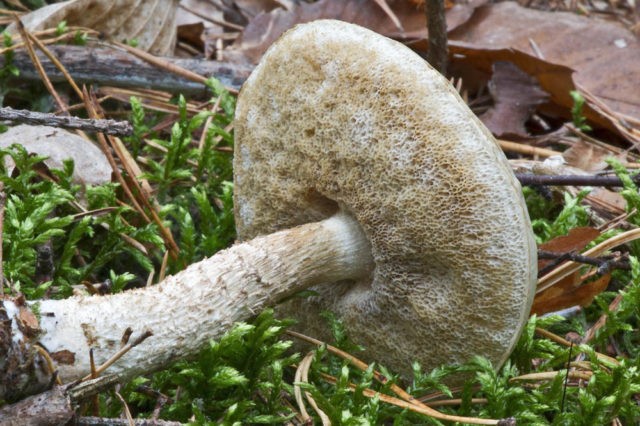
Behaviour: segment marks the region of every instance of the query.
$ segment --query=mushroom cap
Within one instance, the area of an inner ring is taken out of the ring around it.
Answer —
[[[409,373],[414,359],[427,369],[449,363],[463,362],[480,353],[499,367],[514,347],[531,308],[536,279],[536,248],[521,188],[491,134],[472,113],[449,83],[420,57],[405,46],[359,26],[332,20],[322,20],[294,27],[273,44],[244,85],[238,97],[235,126],[235,214],[240,240],[326,218],[340,210],[354,216],[369,240],[376,269],[358,282],[345,281],[313,287],[317,295],[287,301],[279,311],[298,320],[298,328],[313,336],[330,336],[320,312],[328,309],[341,318],[352,341],[367,348],[362,358],[383,364],[403,374]]]

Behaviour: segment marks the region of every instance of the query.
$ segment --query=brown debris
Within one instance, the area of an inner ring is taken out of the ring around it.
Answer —
[[[525,127],[525,123],[530,117],[536,106],[544,102],[548,96],[539,86],[535,80],[511,62],[499,61],[493,64],[493,75],[489,85],[490,92],[494,100],[494,106],[479,117],[496,137],[507,137],[511,136],[524,137],[530,136]]]

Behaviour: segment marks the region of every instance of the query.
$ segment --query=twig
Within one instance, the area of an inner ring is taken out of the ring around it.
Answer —
[[[190,80],[182,76],[166,72],[166,70],[139,59],[131,54],[114,48],[70,46],[50,46],[49,50],[54,54],[78,84],[95,84],[101,86],[111,86],[127,88],[145,88],[189,95],[205,95],[208,90],[204,84]],[[250,73],[252,67],[198,59],[162,58],[167,62],[206,77],[214,76],[228,87],[238,90]],[[16,51],[12,63],[21,74],[16,77],[11,77],[11,81],[41,81],[40,77],[26,52]],[[67,81],[62,72],[42,53],[36,53],[45,72],[53,83],[63,83]],[[5,65],[5,58],[0,55],[0,67]]]
[[[538,259],[550,259],[554,261],[540,270],[538,274],[543,275],[549,272],[559,264],[567,260],[580,263],[596,266],[598,267],[598,273],[601,274],[605,273],[611,269],[622,269],[627,270],[631,268],[628,262],[621,261],[615,258],[605,257],[601,258],[582,255],[575,252],[569,252],[561,253],[542,250],[538,250]]]
[[[577,175],[539,175],[527,173],[516,173],[515,175],[522,185],[555,186],[585,186],[608,187],[623,187],[622,181],[616,176]],[[640,175],[636,176],[631,176],[631,180],[640,185]]]
[[[438,71],[443,75],[446,75],[448,61],[447,30],[445,14],[444,0],[427,0],[425,4],[425,10],[427,22],[429,47],[427,55],[427,61]]]
[[[133,419],[133,423],[130,423],[128,419],[115,418],[89,417],[78,417],[73,424],[77,426],[128,426],[132,424],[136,426],[183,426],[184,423],[173,421],[169,421],[153,419]]]
[[[29,38],[31,42],[35,44],[41,52],[45,54],[48,59],[60,70],[68,83],[73,89],[76,93],[78,97],[82,98],[82,91],[75,82],[64,67],[53,54],[46,46],[43,42],[42,42],[34,35],[32,33],[26,32],[26,34]]]
[[[125,50],[129,53],[150,64],[163,69],[173,74],[177,75],[193,82],[199,83],[205,85],[207,78],[197,73],[185,68],[181,67],[162,58],[153,55],[140,49],[118,42],[114,42],[114,45],[119,47]],[[232,87],[227,87],[227,90],[235,95],[239,92]]]
[[[307,412],[303,397],[303,393],[320,418],[323,426],[331,425],[331,422],[326,413],[319,408],[309,392],[303,391],[301,389],[299,383],[308,383],[308,373],[315,355],[315,351],[310,351],[299,364],[294,377],[294,394],[296,402],[298,405],[303,422],[314,423],[311,417]]]
[[[552,380],[556,378],[562,372],[558,371],[548,371],[550,372],[545,372],[525,374],[520,376],[514,377],[510,379],[511,382],[522,381],[529,381]],[[569,371],[567,373],[567,377],[573,379],[588,380],[592,377],[593,373],[589,372]]]
[[[539,327],[535,327],[535,333],[539,336],[546,338],[554,342],[566,347],[572,347],[573,343],[549,331]],[[604,354],[595,351],[596,358],[601,362],[610,365],[619,365],[620,363],[614,358]]]
[[[562,152],[551,150],[551,149],[536,147],[526,144],[503,140],[498,138],[497,141],[503,151],[520,153],[523,154],[541,157],[545,158],[553,156],[562,155]]]
[[[570,261],[561,265],[549,273],[539,278],[537,286],[536,295],[549,288],[567,276],[572,274],[580,269],[581,265],[575,262]],[[583,253],[586,256],[596,256],[613,248],[632,241],[640,239],[640,229],[633,229],[617,235],[599,244]]]
[[[512,418],[499,420],[491,419],[486,419],[448,415],[431,408],[409,394],[403,389],[395,384],[391,383],[389,388],[401,398],[396,398],[388,396],[388,398],[394,400],[394,404],[400,407],[412,409],[410,410],[441,420],[459,422],[470,424],[495,425],[504,425],[511,424]],[[294,337],[315,345],[321,345],[325,344],[327,351],[348,361],[354,366],[362,371],[367,370],[368,365],[354,356],[314,338],[287,329],[286,333]],[[388,384],[388,379],[380,372],[374,370],[373,375],[376,380],[383,384]]]
[[[3,252],[2,245],[3,247],[4,224],[4,218],[6,198],[6,194],[4,190],[4,182],[0,181],[0,292],[4,293],[4,281],[3,258]]]
[[[100,406],[100,400],[98,394],[94,395],[93,394],[91,406],[94,416],[99,416]],[[89,352],[91,372],[91,378],[94,379],[98,377],[96,369],[94,354],[94,350],[92,347]]]
[[[15,403],[3,406],[0,410],[0,424],[7,425],[67,424],[74,416],[73,406],[110,387],[118,381],[117,376],[109,376],[76,385],[62,386],[55,386],[50,390],[21,400]]]
[[[139,385],[133,390],[136,392],[147,396],[151,398],[164,400],[165,403],[173,404],[175,401],[174,399],[147,385]]]
[[[396,397],[391,396],[369,388],[362,389],[362,395],[363,395],[369,398],[378,398],[382,401],[389,404],[425,415],[430,415],[423,411],[421,407]],[[473,423],[476,424],[493,424],[501,426],[515,425],[515,419],[511,418],[496,420],[487,420],[487,422],[479,423]],[[326,381],[335,385],[338,380],[334,377],[325,373],[320,373],[320,376]],[[441,406],[454,405],[458,405],[463,401],[461,400],[451,400],[449,401],[441,401],[444,402]],[[356,385],[350,382],[348,385],[350,391],[356,391]],[[480,400],[482,403],[486,403],[487,399],[472,399],[472,402]],[[486,419],[474,419],[481,421]],[[431,409],[432,404],[429,404]],[[452,401],[455,403],[451,404]]]
[[[119,168],[111,151],[111,149],[104,134],[98,133],[97,138],[101,148],[109,163],[118,182],[121,186],[126,196],[132,203],[135,209],[143,218],[149,224],[151,221],[127,184]],[[83,98],[85,102],[85,106],[90,117],[91,116],[97,117],[97,113],[94,105],[90,102],[91,98],[87,93]]]
[[[136,197],[129,187],[132,202],[139,206],[145,205],[149,212],[150,217],[146,215],[141,206],[139,211],[147,218],[155,222],[166,244],[173,259],[177,259],[180,250],[174,239],[170,229],[161,220],[157,210],[159,206],[154,205],[150,198],[150,188],[145,187],[144,182],[139,181],[140,173],[133,169],[137,166],[124,146],[116,137],[110,136],[106,137],[102,134],[98,134],[98,138],[105,154],[112,155],[106,151],[111,147],[121,162],[126,172],[131,179],[126,180],[140,197]],[[99,104],[93,95],[91,96],[85,94],[85,105],[90,116],[98,118],[104,115]],[[119,171],[114,170],[117,177]],[[123,176],[120,172],[119,180]]]
[[[127,421],[128,426],[135,426],[135,424],[132,416],[130,410],[126,401],[118,391],[116,387],[116,389],[114,392],[118,400],[122,403],[123,407],[123,411]]]
[[[82,378],[81,381],[86,381],[92,379],[92,375],[99,375],[107,369],[113,364],[117,361],[129,351],[136,346],[140,344],[145,340],[153,335],[152,331],[145,331],[138,337],[132,342],[126,345],[119,350],[106,361],[101,365],[92,373]]]
[[[589,343],[595,336],[598,330],[603,327],[608,319],[609,315],[607,314],[602,314],[599,318],[586,332],[580,343],[585,344]],[[617,310],[622,300],[623,296],[622,294],[618,294],[610,304],[609,303],[608,312],[613,312]]]
[[[73,407],[108,389],[118,382],[118,377],[111,375],[68,386],[56,386],[52,389],[43,393],[26,398],[16,403],[3,406],[0,410],[1,425],[9,424],[13,425],[24,424],[65,424],[73,419],[75,413]],[[72,423],[76,425],[93,426],[122,426],[130,424],[127,419],[112,419],[96,417],[78,417]],[[182,424],[177,422],[149,419],[133,419],[133,424],[137,426],[179,426]]]
[[[16,110],[9,107],[4,107],[0,109],[0,119],[4,120],[35,125],[42,125],[70,129],[78,129],[91,132],[101,132],[107,134],[119,136],[128,136],[133,134],[133,128],[129,122],[121,121],[98,119],[86,119],[70,116],[58,116],[54,114],[29,111],[27,110]]]
[[[571,358],[573,346],[573,343],[569,348],[569,350],[567,362],[567,373],[565,377],[562,397],[560,411],[562,413],[564,413],[565,401],[566,397],[566,393],[568,385],[568,381],[570,374]],[[588,380],[588,377],[587,379],[584,380]]]
[[[53,86],[44,69],[39,58],[37,56],[27,29],[26,29],[21,21],[16,14],[14,17],[15,22],[27,49],[30,58],[39,75],[41,80],[58,105],[61,111],[67,112],[69,106],[62,100]]]

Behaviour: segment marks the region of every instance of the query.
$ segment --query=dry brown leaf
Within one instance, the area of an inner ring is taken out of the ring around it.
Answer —
[[[450,40],[449,49],[452,54],[458,55],[455,61],[463,67],[476,68],[490,76],[493,63],[500,61],[511,62],[531,76],[535,77],[541,88],[549,94],[551,102],[569,109],[574,103],[568,92],[575,88],[572,78],[573,70],[565,66],[551,63],[517,50],[507,48],[503,49],[493,49],[477,48],[472,44]]]
[[[591,303],[594,297],[606,288],[610,279],[610,275],[605,275],[593,282],[581,286],[581,278],[578,271],[560,281],[535,297],[531,313],[540,314],[556,311],[577,305],[586,306]],[[571,229],[566,236],[557,237],[539,246],[539,249],[556,253],[577,252],[584,250],[585,246],[601,234],[597,229],[590,227],[579,227]],[[552,261],[545,259],[538,259],[538,265],[539,271]]]
[[[605,147],[579,139],[567,150],[561,154],[568,166],[574,167],[587,172],[592,173],[604,170],[608,165],[605,160],[611,157],[616,158],[624,163],[626,160],[626,153],[623,151],[619,153],[613,152]],[[611,218],[623,214],[626,210],[627,203],[620,193],[601,187],[594,187],[585,200],[591,205],[594,210],[604,217]]]
[[[475,9],[488,3],[490,0],[470,0],[467,2],[461,1],[453,5],[450,0],[445,0],[447,29],[449,33],[464,24],[473,16]],[[426,33],[423,33],[424,37],[426,37]],[[419,37],[419,34],[415,35]]]
[[[579,168],[588,172],[597,172],[606,169],[608,165],[605,160],[608,158],[615,158],[622,162],[626,162],[626,153],[617,154],[608,149],[580,139],[568,149],[561,154],[568,165]]]
[[[204,44],[203,35],[205,28],[202,22],[197,23],[185,24],[177,26],[177,34],[180,40],[185,41],[194,46],[200,49],[204,49]]]
[[[517,173],[531,173],[539,175],[551,175],[555,176],[566,175],[588,175],[592,174],[580,169],[566,164],[561,156],[547,158],[543,162],[538,161],[521,159],[509,161],[513,169]],[[625,212],[626,206],[626,202],[622,196],[618,193],[601,187],[594,187],[590,193],[586,196],[585,200],[589,206],[591,206],[596,216],[600,216],[602,221],[615,217]],[[566,191],[575,196],[579,193],[579,189],[571,186],[564,186],[561,191]]]
[[[267,13],[261,13],[251,20],[232,47],[223,52],[223,59],[235,62],[244,62],[257,63],[266,49],[285,31],[297,24],[320,19],[337,19],[361,25],[388,36],[401,36],[393,22],[381,8],[370,0],[321,0],[314,3],[303,3],[295,5],[290,11],[279,8]],[[421,30],[425,28],[426,22],[424,13],[418,11],[415,6],[405,1],[388,2],[392,10],[402,23],[405,32]]]
[[[393,11],[389,6],[386,0],[373,0],[384,12],[394,24],[397,29],[402,32],[404,31],[403,26],[399,19]]]
[[[604,217],[611,219],[625,213],[627,205],[626,201],[620,193],[603,188],[593,188],[592,192],[587,196],[586,200],[591,207],[599,214]]]
[[[559,253],[571,252],[575,251],[577,252],[581,251],[591,242],[600,235],[600,231],[592,227],[578,227],[571,229],[567,235],[557,237],[542,244],[538,248],[542,250]],[[542,258],[539,262],[539,268],[544,267],[549,261]]]
[[[548,95],[540,88],[535,80],[512,63],[500,61],[493,64],[493,72],[489,87],[494,103],[493,107],[479,117],[496,137],[525,137],[530,136],[525,128],[525,123],[530,117],[536,106],[544,102]]]
[[[537,77],[540,84],[551,95],[554,102],[569,109],[574,103],[568,93],[579,85],[606,103],[612,110],[634,118],[640,117],[640,43],[633,33],[618,25],[565,12],[548,12],[526,9],[513,2],[504,2],[484,6],[476,9],[473,17],[450,34],[453,52],[468,55],[474,64],[488,72],[491,63],[497,60],[510,60],[531,75]],[[611,118],[588,108],[584,114],[599,123],[611,127]],[[544,58],[537,57],[539,51]],[[576,71],[572,79],[572,70]]]
[[[112,169],[102,151],[91,142],[75,134],[62,129],[45,126],[20,125],[11,128],[5,133],[0,134],[0,148],[6,148],[13,144],[20,144],[30,153],[49,157],[43,162],[50,168],[55,168],[59,169],[63,167],[63,160],[72,159],[75,165],[73,175],[74,181],[78,183],[96,185],[111,181],[111,173]],[[10,170],[14,167],[12,159],[8,155],[5,159],[5,166]]]
[[[176,16],[175,21],[177,26],[197,24],[198,23],[202,24],[205,28],[216,27],[220,27],[213,21],[223,21],[223,13],[213,2],[205,0],[180,0],[179,5],[176,11]]]
[[[313,3],[300,3],[287,10],[281,8],[275,9],[268,13],[260,13],[251,20],[233,46],[223,52],[222,59],[234,62],[257,63],[266,49],[285,31],[297,24],[319,19],[336,19],[360,25],[389,37],[407,41],[425,38],[427,34],[425,13],[418,6],[406,0],[388,0],[381,2],[388,6],[388,11],[383,10],[380,0],[321,0]],[[450,30],[462,24],[472,16],[473,9],[487,2],[487,0],[473,0],[466,4],[456,4],[447,11],[447,25]],[[399,23],[402,29],[397,28]]]
[[[39,321],[37,317],[32,310],[24,306],[20,306],[18,316],[17,318],[18,326],[23,333],[30,337],[34,337],[43,331],[40,328]]]
[[[285,2],[273,0],[234,0],[233,2],[246,18],[252,18],[260,13],[267,12],[267,13],[277,8],[282,7],[285,9],[292,7],[294,2],[292,0]]]
[[[580,306],[585,307],[591,304],[595,296],[606,290],[611,278],[610,274],[606,274],[592,282],[581,285],[573,280],[574,276],[572,275],[562,280],[553,286],[536,296],[532,307],[531,314],[536,314],[540,315],[561,310],[574,306]]]
[[[260,13],[251,20],[233,46],[225,51],[225,59],[235,62],[257,63],[270,45],[284,32],[295,25],[319,19],[336,19],[357,24],[389,37],[406,41],[425,38],[427,34],[425,12],[408,0],[389,0],[383,1],[388,7],[387,13],[379,4],[381,0],[321,0],[314,3],[303,3],[293,6],[289,11],[279,8],[267,13]],[[464,23],[473,14],[473,9],[487,2],[487,0],[473,0],[466,4],[456,4],[447,11],[447,26],[450,30]],[[403,28],[398,29],[398,22]],[[389,17],[394,16],[397,20]]]
[[[176,35],[176,28],[174,21],[178,0],[71,0],[66,2],[51,4],[21,17],[22,22],[28,30],[33,31],[56,27],[63,19],[70,26],[77,26],[94,29],[118,41],[137,40],[139,48],[157,55],[166,55],[173,51]],[[13,34],[17,34],[17,28],[13,23],[6,29]]]

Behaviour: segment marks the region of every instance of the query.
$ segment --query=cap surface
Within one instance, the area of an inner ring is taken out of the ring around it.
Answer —
[[[296,26],[271,47],[245,84],[238,98],[235,127],[235,212],[239,238],[244,239],[328,217],[340,209],[355,216],[370,241],[376,266],[370,278],[356,282],[329,283],[314,288],[318,296],[294,299],[283,305],[281,311],[300,320],[296,327],[313,336],[328,337],[326,322],[318,317],[323,310],[331,310],[343,320],[352,341],[366,347],[363,359],[380,362],[400,373],[408,373],[415,359],[428,369],[445,363],[463,362],[480,353],[500,365],[508,356],[528,315],[534,292],[536,276],[536,248],[520,186],[489,132],[471,112],[451,86],[420,57],[401,44],[357,26],[338,21],[323,20]]]

